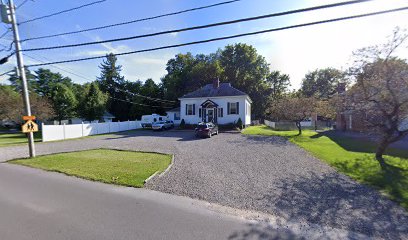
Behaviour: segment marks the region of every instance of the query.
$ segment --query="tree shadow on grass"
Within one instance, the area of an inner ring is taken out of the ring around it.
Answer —
[[[379,189],[385,189],[385,192],[394,200],[399,203],[407,209],[408,209],[408,170],[386,163],[384,167],[380,168],[378,164],[375,160],[373,156],[368,155],[364,158],[360,158],[355,161],[345,162],[337,162],[333,164],[337,169],[354,177],[360,181],[366,183],[375,187]]]
[[[364,138],[360,137],[361,138],[355,138],[348,136],[341,132],[334,130],[328,131],[323,131],[316,134],[310,137],[312,139],[323,137],[327,137],[340,146],[348,151],[367,153],[375,153],[377,147],[377,143],[368,137]],[[393,147],[389,147],[386,152],[386,154],[391,156],[404,158],[408,158],[408,151],[406,150]]]
[[[289,221],[303,222],[309,224],[314,224],[347,230],[353,232],[361,233],[374,238],[399,239],[404,239],[408,238],[408,215],[406,211],[395,203],[387,199],[375,190],[357,183],[342,175],[335,173],[329,173],[324,175],[312,174],[308,177],[288,176],[288,178],[275,183],[268,192],[264,194],[262,198],[258,199],[260,205],[266,206],[267,212],[284,218]]]

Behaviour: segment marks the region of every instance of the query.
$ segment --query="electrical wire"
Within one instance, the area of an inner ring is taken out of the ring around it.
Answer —
[[[123,90],[118,88],[114,88],[115,90],[127,93],[128,94],[130,94],[134,96],[138,96],[144,98],[154,101],[165,103],[169,103],[168,102],[172,103],[176,103],[176,101],[173,101],[156,98],[149,97],[136,93],[131,92],[127,90]],[[51,67],[53,67],[60,70],[65,72],[76,76],[87,80],[92,82],[93,80],[81,74],[75,73],[61,67],[51,65]],[[25,53],[22,54],[32,59],[40,62],[44,62],[44,61],[35,57],[29,55]]]
[[[4,33],[0,35],[0,39],[1,39],[7,35],[11,30],[9,29],[7,29]]]
[[[24,0],[21,4],[17,5],[16,9],[18,9],[26,4],[29,0]],[[33,1],[34,0],[32,0],[32,1]]]
[[[321,24],[353,19],[371,16],[389,13],[401,11],[408,10],[408,7],[399,8],[382,11],[363,14],[350,16],[319,21],[300,24],[283,27],[264,30],[233,35],[215,38],[208,39],[197,41],[184,43],[180,44],[170,45],[152,48],[133,51],[114,54],[112,55],[119,56],[128,55],[133,54],[147,52],[155,51],[165,49],[180,47],[184,46],[200,44],[211,42],[224,40],[253,35],[278,31],[303,27]],[[83,58],[67,60],[58,61],[39,64],[27,65],[30,67],[40,66],[65,63],[83,61],[103,58],[107,56],[98,56]]]
[[[136,105],[144,106],[149,107],[163,108],[167,108],[169,109],[174,107],[167,107],[155,105],[149,105],[145,104],[137,103],[130,101],[125,100],[116,98],[109,96],[108,96],[109,98],[120,101],[133,104]]]
[[[136,96],[148,99],[154,101],[165,103],[178,103],[175,101],[167,100],[158,98],[154,98],[145,96],[137,93],[133,93],[129,91],[120,89],[118,88],[113,88],[115,89],[119,91],[120,91],[130,94],[134,96]]]
[[[58,66],[52,65],[50,66],[60,70],[73,75],[92,82],[93,80],[92,79],[85,76],[81,74],[76,73]],[[35,57],[29,55],[25,53],[23,53],[23,55],[28,57],[36,61],[43,63],[45,63],[46,62]],[[46,58],[44,57],[43,57],[44,59]]]
[[[62,33],[46,35],[45,36],[33,37],[21,40],[22,42],[27,41],[42,39],[46,38],[50,38],[59,36],[75,34],[85,32],[99,30],[113,27],[125,25],[140,22],[156,19],[169,16],[178,15],[183,13],[195,11],[214,7],[228,4],[240,1],[242,0],[233,0],[231,1],[227,1],[209,5],[187,9],[175,12],[158,15],[156,16],[143,18],[129,21],[107,25],[96,27],[80,30]]]
[[[65,13],[80,9],[86,7],[93,5],[102,3],[108,0],[98,0],[100,1],[96,1],[92,2],[69,9],[64,10],[50,14],[39,17],[38,17],[23,21],[17,24],[22,25],[31,22],[32,22],[43,19],[51,17]]]
[[[155,36],[173,33],[177,33],[194,30],[209,28],[226,25],[234,24],[244,22],[253,21],[262,19],[275,17],[293,14],[330,8],[359,3],[364,2],[371,1],[373,0],[355,0],[353,1],[341,2],[339,3],[324,5],[301,9],[292,10],[283,12],[269,14],[258,16],[227,21],[197,26],[179,29],[163,31],[159,32],[141,35],[119,38],[97,41],[64,45],[51,46],[45,47],[26,49],[23,51],[34,51],[56,49],[67,48],[84,46],[91,45],[121,41],[125,41],[130,40]]]
[[[1,76],[7,75],[8,74],[14,71],[14,69],[9,71],[8,71],[1,74],[0,75]]]

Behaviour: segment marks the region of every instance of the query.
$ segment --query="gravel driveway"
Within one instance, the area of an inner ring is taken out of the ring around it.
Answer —
[[[37,154],[43,154],[97,148],[114,148],[171,153],[175,155],[175,161],[170,171],[161,177],[153,179],[146,187],[155,190],[199,199],[235,208],[264,212],[291,222],[297,222],[306,226],[315,225],[332,228],[337,228],[364,234],[370,237],[390,239],[408,239],[408,215],[406,211],[393,202],[383,197],[376,191],[370,188],[356,183],[310,155],[303,150],[282,138],[276,137],[246,136],[230,133],[221,134],[210,139],[195,139],[190,132],[169,131],[165,132],[134,131],[105,136],[101,136],[69,141],[37,144]],[[26,156],[26,147],[16,147],[0,148],[0,162],[8,159]]]

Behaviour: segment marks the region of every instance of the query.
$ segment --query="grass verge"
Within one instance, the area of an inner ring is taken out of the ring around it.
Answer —
[[[28,139],[26,134],[17,132],[15,133],[1,133],[0,136],[0,147],[11,146],[17,145],[26,144],[28,143]],[[41,141],[41,132],[36,132],[38,133],[34,133],[34,137],[36,143],[37,142]]]
[[[106,149],[92,150],[46,155],[30,159],[20,159],[8,161],[10,163],[17,164],[41,169],[45,170],[58,172],[90,180],[113,184],[135,187],[143,187],[145,178],[146,179],[156,172],[161,172],[165,170],[171,162],[172,156],[170,155],[155,153],[137,152]]]
[[[280,131],[274,130],[266,126],[252,126],[244,129],[243,134],[251,135],[280,136],[288,138],[290,141],[305,149],[313,155],[332,166],[339,171],[362,183],[370,185],[380,190],[380,191],[399,203],[408,210],[408,151],[399,149],[389,149],[386,156],[384,157],[388,166],[388,170],[382,171],[374,156],[375,143],[355,139],[337,134],[333,131],[327,131],[318,133],[310,130],[304,130],[302,135],[297,136],[298,131]]]

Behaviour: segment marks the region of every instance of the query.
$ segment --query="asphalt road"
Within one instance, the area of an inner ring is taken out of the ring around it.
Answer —
[[[99,148],[115,148],[170,153],[175,155],[174,166],[160,178],[154,178],[146,187],[178,200],[179,198],[170,194],[188,197],[208,202],[209,206],[220,205],[234,209],[226,211],[215,209],[219,212],[231,213],[248,218],[262,220],[258,215],[266,214],[275,229],[289,229],[296,234],[310,239],[323,238],[341,239],[346,238],[356,238],[360,239],[364,237],[386,239],[408,239],[408,216],[407,212],[372,188],[359,184],[330,167],[284,139],[275,137],[258,137],[224,133],[209,139],[194,139],[192,132],[183,132],[167,131],[163,132],[133,131],[76,140],[37,144],[37,154],[45,154]],[[86,223],[86,228],[93,232],[105,231],[107,225],[101,230],[90,223],[123,222],[120,208],[115,203],[119,205],[123,201],[128,211],[134,210],[139,215],[139,221],[132,221],[138,224],[147,215],[146,223],[150,223],[157,220],[149,217],[150,212],[143,212],[139,209],[133,210],[132,200],[125,200],[117,196],[111,196],[111,200],[106,200],[98,193],[96,198],[90,194],[73,199],[72,209],[79,208],[77,212],[72,212],[72,218],[82,218],[83,213],[88,211],[87,216],[94,217]],[[59,189],[52,195],[45,195],[47,202],[54,198],[63,200],[81,193],[66,193],[64,189],[82,189],[67,179],[68,183],[51,188]],[[0,162],[15,158],[27,156],[27,146],[0,148]],[[222,228],[217,236],[208,238],[223,239],[229,236],[234,229],[215,224],[215,229]],[[238,228],[243,235],[254,234],[262,235],[269,231],[270,227],[260,229],[251,227],[249,230]],[[132,189],[124,192],[130,192],[133,200],[142,193],[153,197],[160,193],[148,190]],[[30,185],[21,185],[20,191],[34,194]],[[7,183],[6,172],[0,172],[0,186]],[[112,193],[123,193],[123,188],[110,186]],[[167,204],[162,208],[172,208],[168,204],[175,201],[164,200],[156,205]],[[102,216],[99,212],[102,207],[114,211]],[[14,199],[10,204],[21,199],[31,199],[29,194]],[[2,205],[0,200],[0,231],[3,219]],[[95,183],[86,183],[92,194]],[[186,220],[187,224],[200,225],[200,222]],[[39,171],[37,175],[50,176],[48,172]],[[122,217],[126,220],[133,219],[124,212]],[[6,197],[5,192],[0,188],[1,198]],[[174,219],[184,219],[177,212]],[[235,239],[251,239],[230,235]],[[193,219],[196,210],[191,210]],[[115,232],[124,230],[116,227]],[[10,164],[0,164],[1,168]],[[57,174],[68,179],[76,179]],[[63,226],[71,226],[64,221]],[[30,177],[25,181],[31,184]],[[101,221],[104,217],[112,219]],[[97,207],[93,208],[92,200]],[[19,179],[17,174],[13,179]],[[55,180],[42,180],[46,182]],[[41,198],[36,202],[42,202]],[[14,214],[20,213],[16,210]]]
[[[41,171],[20,166],[1,163],[0,168],[0,239],[8,240],[49,239],[175,239],[226,239],[246,229],[250,229],[248,223],[240,219],[207,210],[202,202],[182,197],[179,197],[148,190],[127,188],[91,182],[60,174]]]

